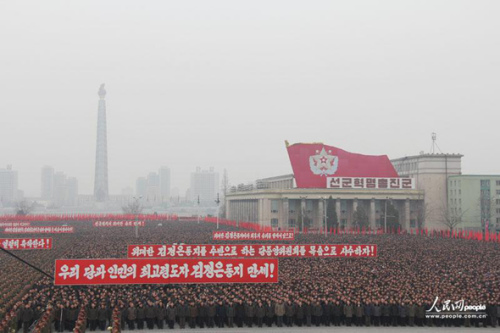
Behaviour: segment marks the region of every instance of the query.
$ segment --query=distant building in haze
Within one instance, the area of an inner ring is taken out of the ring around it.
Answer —
[[[209,170],[203,170],[199,167],[197,167],[195,172],[191,173],[191,179],[190,183],[189,196],[192,201],[197,202],[199,196],[200,204],[203,205],[214,206],[216,205],[215,201],[217,197],[217,193],[219,186],[219,174],[215,172],[213,167],[210,167]]]
[[[13,170],[11,165],[7,165],[6,169],[0,168],[0,206],[8,206],[13,204],[17,199],[19,194],[18,185],[18,175],[17,171]]]
[[[41,198],[44,200],[48,200],[52,199],[53,195],[54,183],[54,168],[50,166],[43,166],[41,172]]]

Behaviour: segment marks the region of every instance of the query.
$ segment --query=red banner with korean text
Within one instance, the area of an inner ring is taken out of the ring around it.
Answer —
[[[128,258],[177,258],[181,257],[198,258],[239,257],[308,257],[377,257],[377,245],[343,244],[276,244],[272,245],[258,244],[248,244],[226,245],[214,244],[192,245],[185,244],[181,245],[128,245]]]
[[[294,232],[284,231],[255,232],[247,231],[213,231],[213,240],[294,240],[295,236]]]
[[[74,233],[74,226],[31,226],[29,227],[8,227],[4,228],[4,233],[9,234],[24,234],[47,233]]]
[[[320,143],[306,144],[299,143],[287,146],[287,149],[297,185],[300,188],[326,188],[327,184],[326,177],[371,177],[394,178],[398,177],[398,174],[387,156],[385,155],[376,156],[351,153],[333,146],[328,146]]]
[[[145,225],[145,221],[94,221],[93,223],[93,227],[132,227],[137,226],[144,227]]]
[[[129,284],[196,284],[219,283],[278,283],[278,259],[139,259],[61,259],[56,261],[55,274],[55,285],[106,285]]]
[[[31,222],[0,222],[0,227],[26,227],[31,225]]]
[[[26,250],[47,249],[52,249],[52,238],[0,238],[0,247],[7,250]]]

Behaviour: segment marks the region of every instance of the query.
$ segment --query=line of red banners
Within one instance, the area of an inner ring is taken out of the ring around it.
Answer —
[[[177,258],[181,257],[192,258],[201,258],[262,257],[310,257],[373,257],[377,257],[377,245],[370,244],[366,245],[356,244],[277,244],[270,245],[260,244],[242,244],[230,245],[212,244],[192,245],[186,244],[184,245],[171,244],[167,245],[128,245],[128,258]]]
[[[129,284],[171,284],[238,283],[278,283],[278,259],[265,259],[225,259],[221,260],[205,259],[70,259],[56,260],[55,273],[55,285],[106,285]]]

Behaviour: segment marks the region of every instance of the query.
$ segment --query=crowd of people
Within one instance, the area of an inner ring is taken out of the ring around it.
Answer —
[[[36,331],[102,331],[112,326],[112,331],[161,328],[215,327],[310,326],[330,325],[385,326],[497,326],[500,315],[500,244],[457,239],[441,239],[411,235],[298,235],[294,241],[279,241],[272,243],[343,244],[377,244],[377,258],[279,258],[279,282],[272,284],[230,284],[94,286],[54,286],[51,280],[5,254],[0,255],[2,270],[0,277],[0,332],[9,332],[22,329],[25,333],[34,322]],[[91,222],[67,222],[75,227],[75,234],[53,234],[53,250],[16,251],[16,254],[52,275],[55,258],[126,258],[128,244],[169,244],[176,243],[195,244],[228,243],[211,239],[214,225],[194,222],[149,222],[139,229],[139,238],[135,236],[134,228],[93,228]],[[462,300],[469,305],[486,305],[481,318],[429,318],[427,309],[439,309]]]

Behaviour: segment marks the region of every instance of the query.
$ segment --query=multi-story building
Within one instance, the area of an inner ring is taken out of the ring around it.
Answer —
[[[54,184],[54,168],[50,166],[43,166],[41,172],[41,198],[44,200],[51,200],[53,196]]]
[[[417,227],[418,217],[417,210],[424,198],[424,191],[415,188],[415,179],[410,177],[404,178],[399,176],[387,156],[372,156],[350,153],[338,148],[321,144],[286,144],[294,174],[257,180],[256,184],[233,187],[226,197],[226,216],[232,220],[256,222],[262,225],[283,229],[294,228],[322,228],[326,222],[325,218],[328,202],[333,203],[339,227],[353,227],[359,224],[360,212],[364,212],[366,218],[365,223],[372,228],[383,227],[386,223],[385,206],[390,204],[398,213],[398,219],[401,226],[406,229]]]
[[[138,177],[136,181],[136,196],[139,197],[145,197],[147,192],[148,182],[146,178],[144,177]]]
[[[0,206],[8,206],[13,205],[17,198],[19,193],[18,186],[18,174],[16,170],[12,170],[12,166],[8,164],[6,168],[0,168]]]
[[[200,205],[216,206],[215,200],[217,199],[217,194],[219,186],[219,176],[218,172],[215,172],[213,167],[210,167],[209,170],[203,170],[199,167],[197,167],[195,172],[191,173],[191,177],[190,184],[189,194],[191,201],[197,201],[199,197]]]
[[[500,175],[461,175],[448,177],[448,201],[450,218],[456,221],[458,228],[464,229],[479,230],[500,231]]]
[[[421,199],[425,201],[416,209],[421,210],[416,214],[425,216],[425,227],[432,229],[442,229],[447,227],[445,219],[448,209],[447,205],[448,201],[448,182],[449,176],[461,175],[461,158],[464,156],[460,154],[427,154],[421,153],[420,155],[410,156],[390,160],[391,161],[399,176],[413,178],[415,181],[416,189],[422,190],[422,195],[425,194]]]
[[[170,200],[171,194],[170,187],[171,189],[171,177],[170,170],[168,167],[162,166],[159,170],[159,177],[160,189],[161,201],[163,202],[167,202]]]

